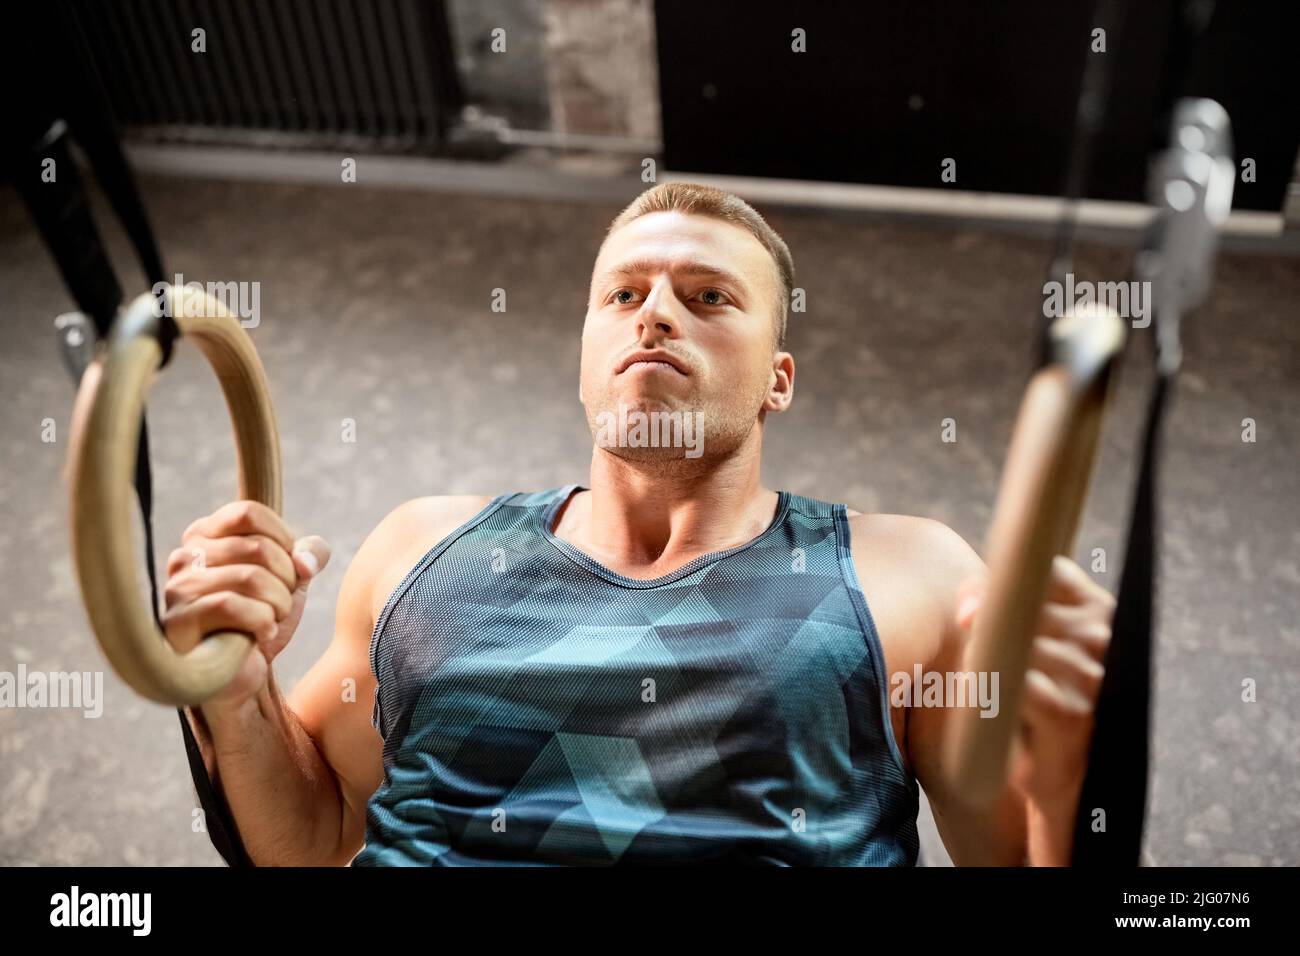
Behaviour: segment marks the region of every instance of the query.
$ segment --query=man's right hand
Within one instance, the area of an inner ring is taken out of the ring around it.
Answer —
[[[319,535],[295,539],[282,518],[264,504],[244,499],[230,503],[191,524],[182,535],[181,544],[168,558],[163,621],[166,638],[179,653],[188,652],[210,633],[226,630],[247,633],[256,640],[256,652],[249,654],[233,681],[201,706],[206,717],[238,710],[268,684],[271,660],[287,645],[302,617],[309,583],[329,561],[330,547]]]

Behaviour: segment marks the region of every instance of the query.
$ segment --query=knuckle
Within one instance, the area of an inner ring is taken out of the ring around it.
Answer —
[[[179,603],[182,599],[184,594],[182,581],[180,580],[180,576],[172,576],[167,579],[164,588],[164,599],[166,604],[169,608]]]
[[[251,515],[250,502],[246,500],[240,500],[227,503],[215,512],[212,517],[219,528],[226,533],[238,533],[238,529],[246,525]]]
[[[165,640],[174,648],[178,650],[184,649],[189,642],[187,638],[188,624],[187,618],[179,615],[164,616],[164,622],[163,632]]]
[[[1106,622],[1092,622],[1085,627],[1084,632],[1084,636],[1088,639],[1099,644],[1104,644],[1108,643],[1111,637],[1112,633],[1111,627]]]
[[[269,551],[266,539],[260,536],[251,536],[245,539],[247,543],[247,549],[250,560],[256,563],[266,563],[269,556]]]
[[[1064,729],[1073,727],[1089,716],[1089,711],[1081,709],[1080,704],[1062,694],[1055,694],[1043,701],[1044,709],[1058,727]]]
[[[1084,682],[1090,685],[1098,684],[1104,676],[1105,670],[1101,662],[1087,655],[1084,651],[1079,651],[1075,667],[1076,672]]]
[[[275,610],[272,606],[263,602],[258,602],[258,606],[255,613],[255,622],[258,628],[265,633],[269,633],[277,626],[278,620]]]
[[[1083,733],[1091,727],[1094,718],[1091,703],[1086,708],[1068,707],[1062,717],[1063,722],[1071,733]]]

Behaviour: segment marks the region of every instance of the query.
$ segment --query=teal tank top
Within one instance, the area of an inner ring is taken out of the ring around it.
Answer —
[[[427,553],[396,588],[375,624],[369,657],[378,685],[372,720],[383,738],[384,781],[367,804],[365,845],[353,865],[583,865],[636,864],[914,865],[917,854],[918,784],[905,770],[890,722],[882,648],[852,564],[846,508],[783,492],[770,527],[747,544],[701,557],[660,579],[636,580],[614,573],[553,534],[554,517],[578,485],[538,493],[501,495]]]

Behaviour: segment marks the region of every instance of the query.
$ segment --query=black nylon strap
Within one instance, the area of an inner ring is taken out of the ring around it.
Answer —
[[[246,868],[254,865],[248,856],[240,838],[230,810],[221,791],[214,786],[207,772],[200,749],[184,709],[178,709],[190,770],[204,815],[205,825],[210,841],[229,867]]]
[[[1148,786],[1154,604],[1159,530],[1156,496],[1158,454],[1161,425],[1173,381],[1173,371],[1159,372],[1147,410],[1137,487],[1132,506],[1125,558],[1101,689],[1094,713],[1094,729],[1075,824],[1071,866],[1135,867],[1140,861]]]
[[[215,787],[207,771],[200,748],[184,708],[178,708],[177,713],[181,726],[190,770],[198,799],[203,812],[205,828],[211,842],[228,866],[241,868],[253,865],[244,848],[224,795]],[[145,560],[150,584],[151,608],[160,633],[163,627],[154,555],[154,540],[152,524],[152,486],[146,421],[142,418],[137,458],[135,483],[144,531]]]
[[[213,784],[209,776],[197,741],[184,708],[177,708],[190,770],[198,799],[204,815],[204,826],[211,842],[226,863],[232,867],[249,867],[253,865],[243,846],[224,796]],[[145,563],[150,584],[151,609],[160,633],[163,628],[154,554],[154,538],[152,522],[152,485],[146,420],[142,417],[140,439],[137,448],[135,484],[144,532]]]
[[[1094,714],[1094,729],[1076,817],[1071,861],[1073,866],[1134,867],[1140,864],[1149,780],[1154,614],[1159,555],[1159,520],[1156,496],[1161,425],[1173,388],[1179,364],[1178,327],[1184,302],[1157,303],[1156,376],[1146,415],[1137,484],[1131,508],[1125,559],[1105,662],[1105,672]],[[1178,96],[1189,86],[1198,46],[1214,12],[1215,0],[1173,0],[1166,6],[1165,41],[1155,147],[1171,146],[1167,133]],[[1142,249],[1160,257],[1162,268],[1168,268],[1166,223],[1158,218],[1151,225]]]
[[[4,129],[2,159],[12,176],[81,311],[91,319],[101,341],[107,338],[123,298],[120,287],[92,217],[83,184],[68,146],[74,135],[84,151],[108,200],[123,226],[151,284],[167,280],[146,212],[118,140],[114,120],[79,24],[66,0],[45,7],[30,4],[18,12],[22,27],[5,32],[3,61],[8,76],[46,76],[40,57],[70,41],[76,54],[61,58],[63,68],[54,72],[51,83],[40,83],[16,99],[14,115]],[[230,866],[251,866],[228,807],[209,777],[184,709],[178,710],[194,783],[210,840]],[[150,586],[150,606],[157,627],[162,628],[152,522],[152,483],[147,416],[142,415],[136,459],[134,481],[144,532],[144,555]],[[163,315],[154,330],[162,352],[161,365],[167,365],[178,330],[170,316]],[[51,182],[41,181],[41,161],[54,158],[58,176]],[[73,376],[80,385],[80,368]]]

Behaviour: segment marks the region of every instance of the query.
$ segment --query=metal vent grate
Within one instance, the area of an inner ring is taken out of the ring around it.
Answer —
[[[463,104],[443,0],[118,0],[112,3],[68,4],[80,25],[119,122],[155,139],[228,142],[271,141],[291,145],[362,145],[385,151],[440,152]],[[193,51],[195,29],[205,30],[206,53]]]

